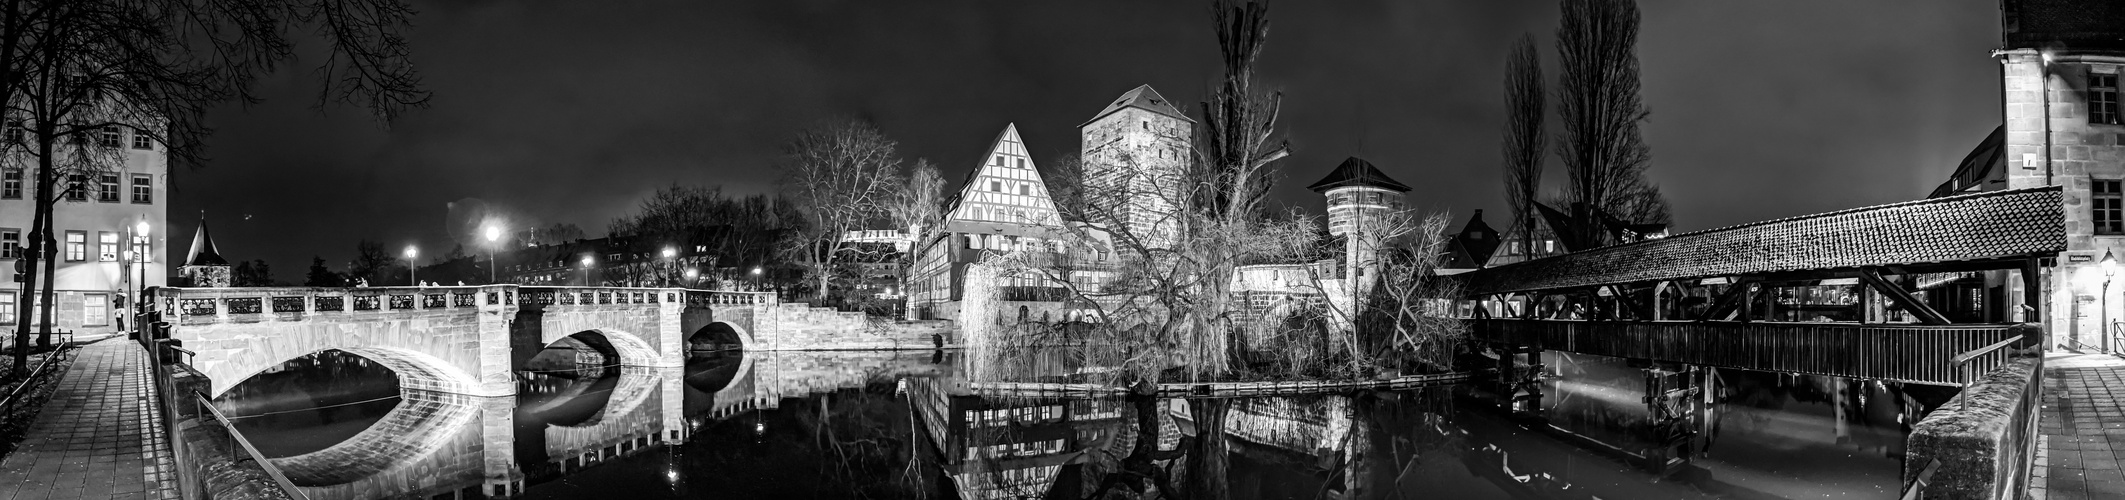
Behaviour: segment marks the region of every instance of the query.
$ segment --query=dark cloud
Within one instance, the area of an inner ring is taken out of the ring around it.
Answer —
[[[1177,102],[1196,103],[1218,70],[1205,2],[573,2],[551,1],[426,2],[411,40],[435,101],[383,131],[354,109],[309,110],[315,89],[301,61],[259,84],[265,104],[217,109],[212,165],[178,175],[173,223],[188,235],[192,210],[211,210],[221,246],[231,258],[268,258],[291,281],[314,253],[342,263],[359,239],[422,244],[434,256],[451,246],[447,203],[476,197],[526,223],[574,222],[594,233],[652,189],[670,183],[720,184],[738,193],[771,190],[778,145],[794,129],[835,115],[870,118],[901,143],[904,154],[938,161],[955,180],[1006,123],[1016,122],[1038,160],[1077,149],[1076,127],[1119,93],[1148,82]],[[1641,45],[1656,178],[1672,198],[1682,230],[1922,197],[1999,119],[1996,5],[1907,1],[1886,2],[1645,2]],[[1363,155],[1412,187],[1419,205],[1458,212],[1502,206],[1496,165],[1503,58],[1512,38],[1533,32],[1547,54],[1557,15],[1552,2],[1277,2],[1261,77],[1287,94],[1284,127],[1296,147],[1276,196],[1297,206],[1319,207],[1304,187],[1347,155]]]

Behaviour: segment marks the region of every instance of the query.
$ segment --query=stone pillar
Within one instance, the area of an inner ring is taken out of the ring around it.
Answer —
[[[687,330],[686,313],[687,308],[680,289],[655,289],[647,292],[656,296],[657,303],[649,305],[658,316],[656,323],[658,331],[654,333],[654,347],[658,352],[657,366],[667,366],[674,367],[683,366],[688,346],[686,337],[693,332]]]
[[[516,406],[516,396],[474,398],[474,403],[480,406],[480,429],[482,441],[483,469],[483,488],[488,496],[499,497],[513,496],[523,493],[523,476],[515,460],[514,445],[514,410]]]
[[[691,428],[684,413],[684,398],[685,394],[684,377],[684,367],[662,367],[656,368],[659,378],[659,390],[661,397],[661,426],[663,430],[660,434],[661,442],[675,446],[683,442],[690,436]]]
[[[511,342],[511,328],[519,307],[512,298],[517,296],[518,285],[488,285],[480,287],[475,296],[477,330],[478,368],[472,375],[478,380],[476,389],[480,395],[512,395],[516,393],[515,380],[512,372],[514,352]]]

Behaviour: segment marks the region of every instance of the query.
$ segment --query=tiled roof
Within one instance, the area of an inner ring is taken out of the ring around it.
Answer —
[[[1360,185],[1380,187],[1402,192],[1411,191],[1410,187],[1390,178],[1366,160],[1353,156],[1345,160],[1325,177],[1308,187],[1310,191],[1321,192],[1338,187],[1352,185]]]
[[[202,212],[199,227],[195,234],[184,266],[229,266],[228,262],[219,254],[218,250],[211,237],[203,210]]]
[[[1794,271],[1846,269],[1861,267],[1970,261],[2049,254],[2066,250],[2062,194],[2054,187],[1989,192],[1868,207],[1719,228],[1494,267],[1460,275],[1468,295],[1580,287],[1663,280]]]
[[[1179,110],[1146,83],[1125,93],[1086,122],[1088,124],[1127,107],[1135,107],[1163,115],[1180,119],[1191,123],[1195,122]]]

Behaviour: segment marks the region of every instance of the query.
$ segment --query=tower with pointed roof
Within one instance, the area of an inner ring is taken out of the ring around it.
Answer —
[[[1376,237],[1387,216],[1404,208],[1403,197],[1411,188],[1389,177],[1366,160],[1354,156],[1346,159],[1322,179],[1307,188],[1326,197],[1330,235],[1344,239],[1346,263],[1353,277],[1360,278],[1359,283],[1370,283],[1371,271],[1378,268],[1377,253],[1380,242]]]
[[[1080,127],[1088,203],[1101,220],[1087,221],[1097,224],[1115,226],[1147,242],[1154,248],[1170,246],[1178,234],[1180,210],[1185,204],[1182,174],[1187,164],[1194,122],[1150,86],[1142,85],[1123,94]]]
[[[180,275],[193,287],[229,287],[231,283],[230,265],[220,253],[212,239],[204,212],[202,212],[199,226],[193,237],[186,261],[180,269]]]

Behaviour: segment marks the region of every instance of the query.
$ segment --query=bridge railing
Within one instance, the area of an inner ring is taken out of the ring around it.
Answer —
[[[1470,320],[1475,340],[1571,352],[1758,370],[1961,386],[1970,372],[1984,373],[2006,362],[2010,354],[2004,350],[1986,352],[1958,363],[1955,356],[2011,339],[2033,339],[2037,330],[2033,326],[2014,324],[1933,325],[1832,323],[1544,320],[1486,319]]]
[[[162,319],[177,324],[197,324],[227,321],[255,321],[270,317],[292,320],[315,314],[466,308],[515,303],[519,292],[514,285],[489,285],[485,286],[325,288],[307,287],[235,288],[161,288],[154,291],[152,308],[160,313]]]

